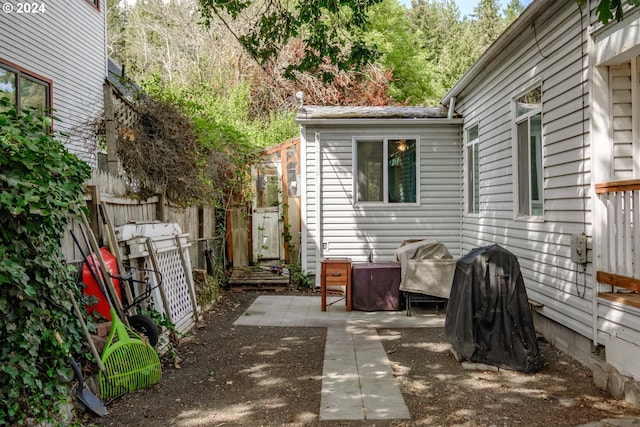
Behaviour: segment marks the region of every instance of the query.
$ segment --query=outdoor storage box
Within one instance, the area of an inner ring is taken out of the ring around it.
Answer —
[[[399,310],[401,301],[399,288],[401,277],[401,268],[400,263],[394,262],[388,262],[384,263],[354,263],[352,266],[352,308],[355,310],[367,311],[388,310]]]

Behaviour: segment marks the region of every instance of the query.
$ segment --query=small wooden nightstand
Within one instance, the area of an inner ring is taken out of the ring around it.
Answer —
[[[351,284],[351,258],[325,258],[322,262],[321,287],[321,310],[326,311],[327,286],[345,286],[345,296],[346,310],[351,311],[352,307]]]

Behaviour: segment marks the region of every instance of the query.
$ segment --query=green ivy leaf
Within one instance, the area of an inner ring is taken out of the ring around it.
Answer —
[[[67,388],[58,375],[59,367],[67,364],[67,358],[53,338],[50,330],[51,324],[58,324],[68,343],[79,349],[83,338],[68,307],[66,291],[74,288],[74,277],[60,254],[60,243],[70,219],[84,203],[82,190],[84,181],[90,177],[90,167],[67,151],[62,143],[48,132],[47,120],[29,111],[19,113],[13,108],[6,111],[7,99],[0,100],[0,137],[0,216],[2,223],[0,230],[0,328],[2,343],[0,350],[0,399],[5,403],[0,410],[0,423],[23,425],[27,415],[39,421],[56,422],[52,417],[60,403],[68,400]]]

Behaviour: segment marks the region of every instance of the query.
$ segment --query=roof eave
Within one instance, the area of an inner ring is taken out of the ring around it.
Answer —
[[[322,118],[296,119],[296,123],[300,125],[330,125],[335,126],[336,124],[347,125],[383,125],[393,123],[395,124],[400,123],[409,125],[440,124],[459,124],[463,122],[463,119],[434,118],[386,118]]]

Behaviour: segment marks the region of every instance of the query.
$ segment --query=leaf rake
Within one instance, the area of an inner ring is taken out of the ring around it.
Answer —
[[[115,312],[111,307],[112,326],[101,356],[106,372],[106,377],[101,370],[99,374],[100,392],[103,398],[114,398],[153,385],[161,380],[162,374],[160,359],[153,347],[124,325]]]

